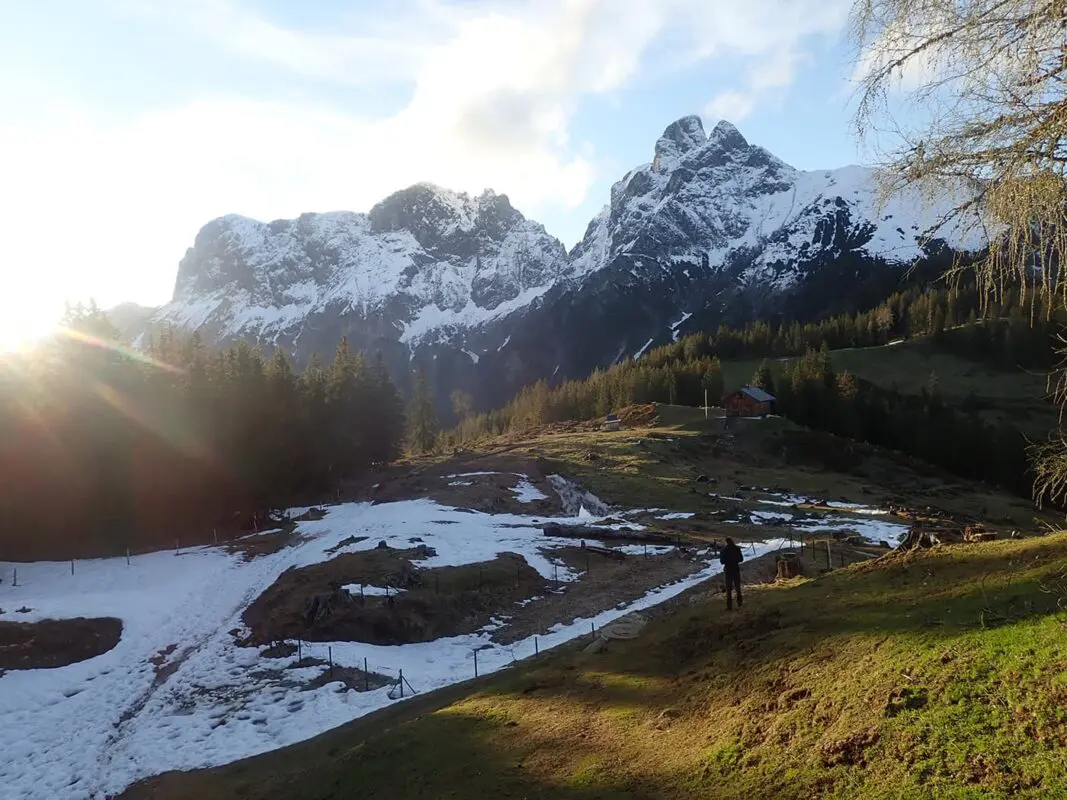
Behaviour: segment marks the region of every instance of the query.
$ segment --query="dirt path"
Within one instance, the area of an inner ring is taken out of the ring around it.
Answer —
[[[592,617],[611,608],[632,602],[646,595],[650,589],[677,581],[704,568],[706,563],[677,548],[664,555],[627,555],[620,561],[575,547],[552,550],[551,555],[573,569],[583,571],[579,580],[559,584],[554,591],[515,610],[505,625],[493,633],[493,641],[508,644],[545,632],[558,623],[568,624],[579,618]]]

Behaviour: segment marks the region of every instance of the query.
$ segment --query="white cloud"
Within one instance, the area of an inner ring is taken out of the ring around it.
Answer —
[[[744,64],[737,84],[716,94],[704,109],[705,116],[714,119],[722,117],[736,122],[748,116],[759,106],[776,99],[794,82],[799,67],[811,59],[803,48],[811,38],[836,33],[844,25],[849,3],[845,0],[828,0],[816,3],[803,0],[769,1],[760,3],[753,3],[747,12],[737,14],[728,27],[735,37],[730,43],[735,53],[741,56]]]
[[[728,91],[717,94],[704,109],[704,117],[714,120],[726,119],[736,123],[749,116],[755,108],[754,99],[751,94],[745,94],[735,91]]]
[[[5,260],[24,277],[23,297],[97,296],[105,305],[127,299],[159,303],[168,296],[176,265],[198,228],[210,218],[230,211],[270,219],[310,210],[365,209],[392,191],[423,179],[470,192],[489,187],[508,193],[518,208],[535,217],[545,208],[573,208],[584,201],[597,175],[596,153],[587,142],[572,141],[570,123],[585,96],[615,93],[633,81],[720,57],[746,60],[745,89],[720,92],[709,106],[718,117],[744,118],[767,92],[779,91],[791,82],[805,38],[840,26],[844,0],[776,0],[738,5],[729,0],[512,0],[449,4],[439,0],[414,0],[365,6],[363,12],[313,30],[282,26],[235,0],[109,0],[121,19],[164,28],[190,40],[190,58],[205,44],[236,57],[334,88],[400,82],[412,87],[405,106],[384,117],[318,101],[259,100],[227,91],[121,120],[98,113],[40,125],[0,123],[0,169],[7,185],[0,199],[0,215],[13,233],[5,244]]]

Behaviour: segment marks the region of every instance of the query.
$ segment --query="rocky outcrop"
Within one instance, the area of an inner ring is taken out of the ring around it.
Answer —
[[[379,202],[368,213],[330,212],[265,223],[230,215],[206,224],[179,265],[173,301],[158,311],[151,324],[199,329],[207,341],[255,340],[267,347],[284,347],[301,361],[316,353],[327,357],[343,334],[356,348],[384,352],[395,375],[406,376],[413,361],[430,371],[440,398],[457,388],[471,392],[483,406],[497,404],[529,381],[579,376],[693,331],[772,314],[807,316],[847,309],[849,293],[867,285],[891,285],[900,266],[924,255],[923,235],[958,198],[948,195],[932,206],[907,193],[880,206],[871,171],[860,167],[801,172],[748,140],[731,124],[722,120],[707,134],[699,117],[688,115],[668,126],[652,148],[653,161],[633,169],[612,187],[608,201],[570,253],[538,223],[527,219],[502,195],[489,191],[473,197],[428,184],[413,185]],[[982,243],[955,229],[942,232],[948,247],[976,248]]]

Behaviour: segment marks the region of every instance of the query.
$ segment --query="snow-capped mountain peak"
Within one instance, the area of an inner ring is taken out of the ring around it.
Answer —
[[[707,132],[700,117],[691,114],[668,125],[650,149],[651,162],[635,167],[613,185],[607,202],[570,253],[539,224],[524,217],[504,195],[488,190],[474,196],[422,182],[395,192],[364,212],[313,213],[265,223],[232,214],[206,223],[179,266],[173,301],[158,312],[153,323],[201,329],[206,341],[250,338],[306,356],[329,353],[344,334],[355,348],[385,351],[395,373],[407,375],[411,359],[433,365],[439,397],[463,387],[491,405],[538,378],[570,378],[724,319],[737,323],[800,303],[813,314],[830,274],[839,293],[872,271],[910,263],[923,254],[922,234],[960,198],[948,193],[932,206],[915,194],[903,194],[880,206],[872,172],[861,167],[801,172],[754,143],[724,119]],[[982,243],[957,229],[944,232],[949,246],[972,250]]]
[[[307,213],[296,219],[265,223],[232,214],[206,223],[179,266],[174,299],[158,313],[157,321],[189,328],[206,327],[217,339],[251,335],[273,344],[296,341],[303,322],[313,315],[353,315],[373,322],[377,336],[416,340],[443,326],[473,324],[510,311],[532,299],[568,273],[566,252],[558,241],[512,207],[507,197],[488,190],[476,197],[424,183],[391,194],[365,214],[349,212]]]

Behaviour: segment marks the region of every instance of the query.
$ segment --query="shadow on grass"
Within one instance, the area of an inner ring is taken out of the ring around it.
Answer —
[[[830,794],[843,797],[1048,795],[1063,785],[1067,727],[1052,665],[1062,663],[1060,626],[1044,624],[1058,609],[1057,583],[1067,567],[1067,534],[1046,539],[964,546],[842,570],[816,580],[750,592],[743,612],[728,615],[719,603],[681,603],[637,640],[613,643],[599,655],[563,651],[474,683],[413,700],[298,745],[215,770],[166,776],[135,787],[125,798],[310,798],[496,798],[809,797]]]

